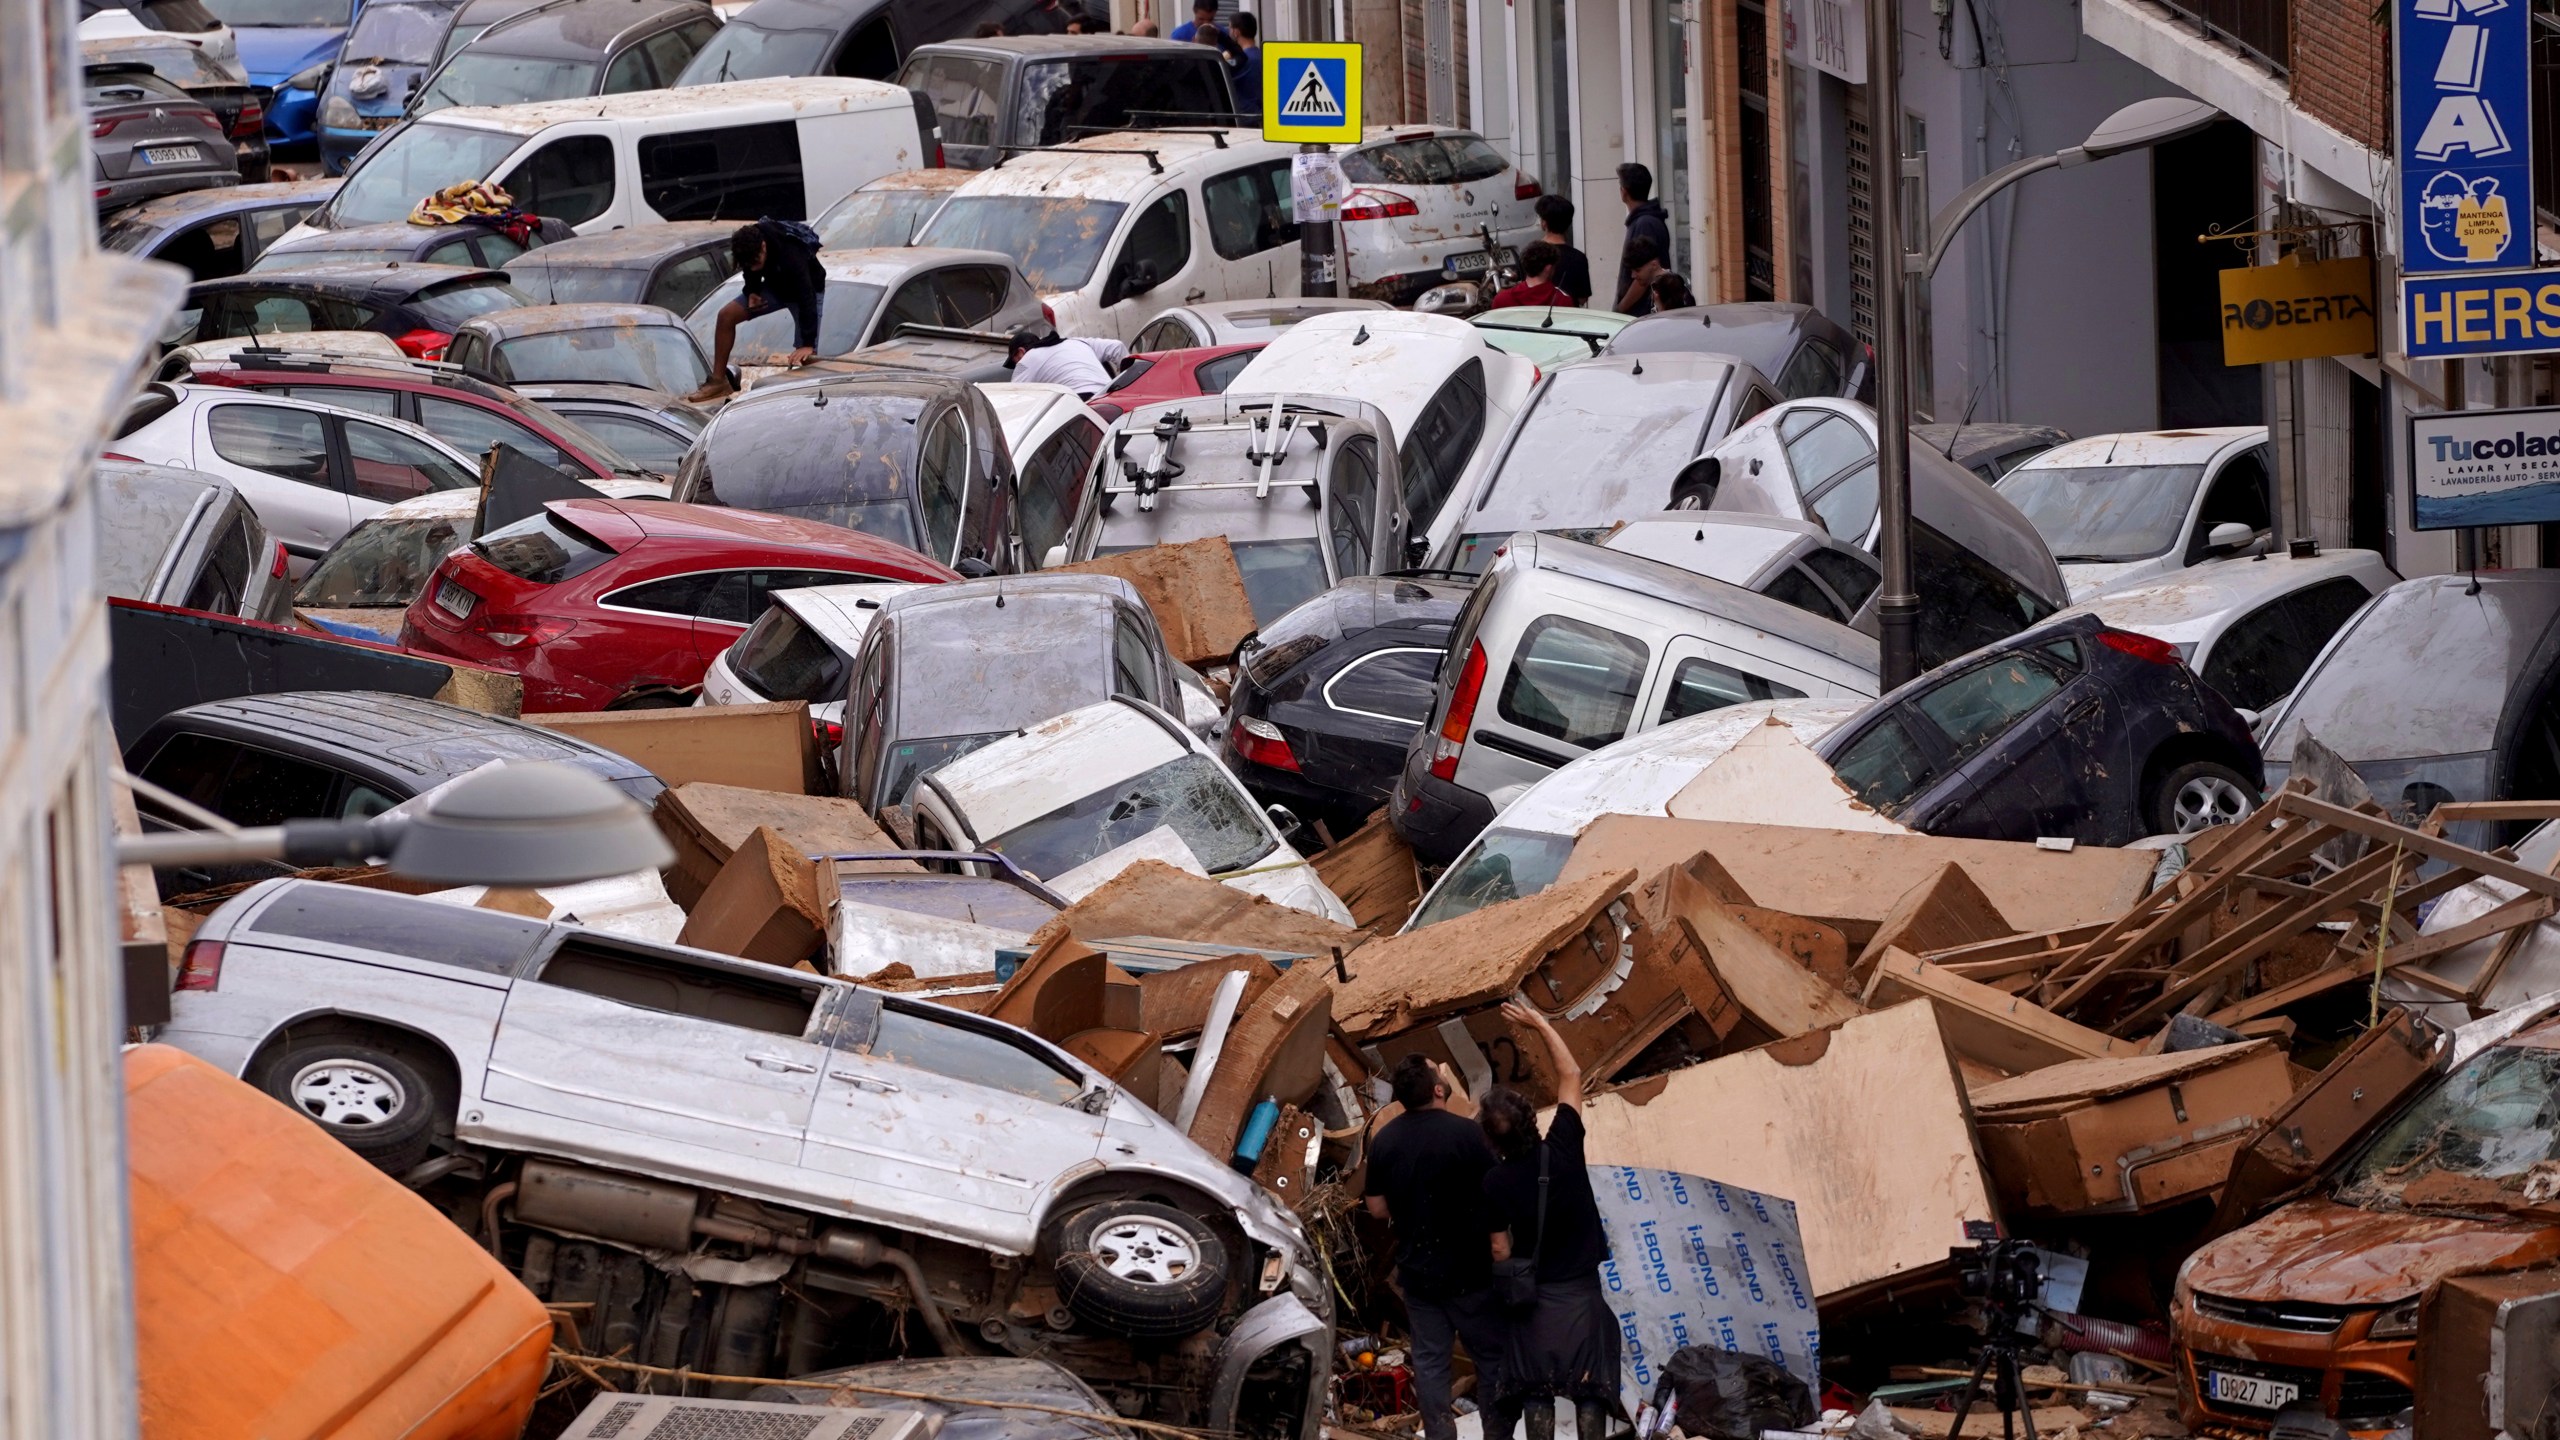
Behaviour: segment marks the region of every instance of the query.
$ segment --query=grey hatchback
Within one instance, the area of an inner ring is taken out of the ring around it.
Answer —
[[[1808,305],[1784,302],[1737,302],[1673,310],[1643,317],[1623,327],[1605,346],[1603,354],[1620,355],[1687,352],[1713,353],[1740,358],[1774,381],[1785,399],[1831,396],[1874,403],[1872,350],[1841,325]]]
[[[239,184],[239,160],[218,114],[139,62],[85,66],[84,79],[89,112],[95,200],[102,211],[181,191]]]

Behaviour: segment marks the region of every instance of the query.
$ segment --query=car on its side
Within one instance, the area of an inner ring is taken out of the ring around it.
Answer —
[[[416,425],[288,396],[260,394],[225,386],[154,383],[144,386],[111,443],[110,457],[196,469],[220,476],[237,488],[288,555],[297,577],[355,524],[393,503],[435,491],[477,489],[478,471],[474,462]]]
[[[265,93],[252,86],[235,58],[227,60],[183,38],[159,33],[143,37],[118,37],[81,41],[84,65],[142,64],[215,113],[232,147],[242,183],[264,183],[270,179],[271,161],[265,131]]]
[[[319,93],[317,118],[318,148],[323,170],[329,175],[343,175],[351,161],[382,131],[397,123],[436,63],[446,37],[464,8],[464,0],[370,0],[358,8],[355,21]]]
[[[220,115],[144,63],[86,63],[83,68],[94,198],[101,213],[175,192],[238,184],[242,178],[236,153]]]
[[[1246,298],[1178,305],[1163,310],[1128,342],[1131,352],[1141,354],[1215,347],[1258,346],[1265,344],[1292,325],[1316,315],[1345,310],[1383,311],[1390,308],[1384,301],[1325,297]]]
[[[1871,697],[1877,692],[1878,649],[1870,636],[1770,597],[1667,564],[1550,535],[1522,533],[1493,558],[1455,624],[1438,676],[1430,718],[1412,739],[1388,811],[1397,832],[1428,860],[1449,860],[1521,792],[1582,754],[1685,717],[1751,701]]]
[[[809,704],[813,728],[830,751],[841,741],[845,694],[855,657],[886,599],[915,587],[907,582],[880,581],[803,587],[777,591],[765,612],[707,666],[696,705],[713,706],[800,700]]]
[[[815,349],[819,358],[838,357],[898,336],[902,325],[1005,334],[1041,319],[1041,301],[1008,256],[992,251],[913,246],[901,248],[818,252],[827,279]],[[778,365],[794,347],[795,320],[786,310],[740,322],[734,333],[733,366]],[[743,281],[733,275],[702,296],[683,321],[707,352],[714,345],[719,311],[741,293]]]
[[[700,386],[709,374],[709,360],[674,314],[654,305],[583,303],[530,306],[478,316],[457,329],[445,357],[468,375],[498,385],[572,384],[589,386],[616,385],[656,394],[685,394]]]
[[[345,885],[284,879],[243,892],[199,929],[162,1038],[248,1081],[388,1172],[405,1175],[440,1150],[465,1162],[422,1184],[422,1199],[442,1213],[503,1218],[484,1239],[507,1266],[562,1301],[575,1274],[627,1285],[629,1323],[665,1351],[751,1374],[829,1368],[876,1356],[903,1323],[916,1342],[980,1367],[979,1348],[1066,1357],[1129,1412],[1260,1440],[1315,1440],[1332,1363],[1331,1305],[1317,1255],[1294,1214],[1133,1096],[1052,1043],[958,1009],[793,969],[561,923]],[[1185,1258],[1179,1268],[1110,1266],[1095,1259],[1096,1231],[1131,1226]],[[1021,1327],[1005,1297],[1016,1282],[1055,1297],[1055,1316]],[[642,1252],[698,1255],[682,1284],[660,1284]],[[646,1203],[589,1205],[601,1193]]]
[[[982,383],[979,388],[995,410],[1018,477],[1016,507],[1025,555],[1035,560],[1046,556],[1051,547],[1063,544],[1093,471],[1093,461],[1101,449],[1109,419],[1062,384]]]
[[[1415,577],[1351,578],[1281,616],[1248,640],[1239,653],[1220,751],[1229,768],[1258,796],[1284,803],[1303,818],[1328,824],[1336,836],[1348,835],[1390,797],[1409,742],[1430,713],[1442,652],[1470,587],[1447,579]]]
[[[993,850],[1059,894],[1079,899],[1141,859],[1175,864],[1262,898],[1350,926],[1350,913],[1282,833],[1278,817],[1265,813],[1205,744],[1164,711],[1132,696],[1122,695],[1039,722],[921,774],[909,792],[918,842],[923,848]]]
[[[2272,536],[2274,504],[2272,452],[2266,427],[2243,426],[2094,436],[2048,448],[2006,472],[1997,488],[2035,526],[2062,567],[2074,601],[2090,599],[2107,588],[2171,573],[2219,555],[2238,553]]]
[[[1517,168],[1476,132],[1453,126],[1369,127],[1359,145],[1347,147],[1338,162],[1348,189],[1339,209],[1348,293],[1407,306],[1432,286],[1480,276],[1498,260],[1506,264],[1541,232],[1531,204],[1542,194],[1538,180]]]
[[[435,69],[409,100],[405,114],[413,119],[456,107],[493,107],[656,90],[667,86],[722,27],[716,14],[704,0],[550,0],[546,3],[490,25]]]
[[[282,624],[291,618],[292,587],[285,577],[286,556],[237,489],[223,478],[195,470],[108,460],[96,466],[98,511],[112,520],[98,528],[99,587],[109,596]]]
[[[1545,374],[1472,486],[1454,492],[1427,531],[1429,566],[1466,573],[1481,573],[1493,550],[1518,531],[1535,529],[1595,543],[1616,523],[1658,513],[1669,478],[1737,426],[1778,401],[1771,382],[1746,364],[1720,355],[1674,355],[1595,357]]]
[[[656,305],[682,316],[737,270],[730,244],[740,222],[712,220],[637,225],[596,234],[574,236],[539,247],[505,263],[510,282],[537,304],[607,303]]]
[[[2247,723],[2183,664],[2174,645],[2081,615],[2050,622],[1937,668],[1882,697],[1815,747],[1859,799],[1888,817],[1928,834],[2020,842],[2063,836],[2084,844],[2121,846],[2148,835],[2193,833],[2241,818],[2259,804],[2267,778]]]
[[[444,557],[403,620],[402,646],[519,675],[528,711],[667,707],[689,704],[709,663],[758,617],[778,589],[866,580],[945,581],[957,576],[909,550],[838,526],[784,516],[648,501],[549,501],[542,512],[479,537]]]
[[[1346,396],[1378,407],[1393,427],[1406,509],[1415,533],[1427,534],[1451,496],[1469,491],[1529,398],[1539,378],[1536,365],[1487,345],[1480,330],[1444,316],[1393,313],[1317,315],[1289,329],[1255,356],[1230,384],[1238,392]]]
[[[1825,619],[1840,622],[1873,636],[1877,631],[1873,599],[1881,584],[1881,564],[1863,549],[1833,537],[1816,523],[1745,514],[1677,512],[1631,521],[1614,528],[1599,542],[1603,548],[1655,560],[1768,596]]]
[[[454,331],[473,316],[526,305],[528,299],[506,283],[504,271],[424,264],[378,263],[283,268],[200,282],[191,287],[163,342],[170,344],[304,330],[370,330],[390,336],[406,354],[418,359],[440,359]]]
[[[198,282],[241,274],[335,190],[335,180],[251,184],[186,191],[123,209],[103,220],[98,241],[103,249],[146,259],[159,259],[182,267]]]
[[[1910,427],[1914,444],[1924,444],[1975,473],[1987,483],[1997,484],[2010,470],[2041,453],[2073,439],[2067,431],[2048,425],[1968,422],[1956,424],[1926,424]]]
[[[1484,332],[1487,343],[1548,370],[1604,354],[1610,340],[1632,320],[1607,309],[1567,306],[1510,306],[1482,311],[1466,318],[1468,323]]]
[[[1605,346],[1605,354],[1644,354],[1688,351],[1724,354],[1743,360],[1774,380],[1785,399],[1835,397],[1873,404],[1875,379],[1872,351],[1851,332],[1809,306],[1790,302],[1754,301],[1685,308],[1642,317],[1620,328]]]
[[[907,801],[919,775],[1059,715],[1125,694],[1178,717],[1183,708],[1180,667],[1171,657],[1152,613],[1129,582],[1113,576],[1070,574],[992,579],[914,589],[882,600],[846,682],[843,745],[836,764],[840,791],[874,814]]]
[[[2061,614],[2094,614],[2109,626],[2169,642],[2200,679],[2251,721],[2280,704],[2298,685],[2329,640],[2374,597],[2400,580],[2377,552],[2347,549],[2300,555],[2277,554],[2212,560],[2144,583],[2112,587]]]
[[[1380,409],[1353,399],[1230,392],[1220,396],[1160,403],[1132,411],[1112,425],[1098,470],[1058,551],[1042,557],[1042,568],[1166,544],[1223,536],[1231,548],[1257,623],[1269,623],[1344,580],[1403,568],[1410,522],[1403,505],[1393,430]]]
[[[1012,150],[1075,145],[1085,137],[1161,123],[1233,124],[1235,104],[1224,58],[1208,47],[1126,35],[1027,34],[946,40],[913,49],[897,72],[898,83],[929,100],[939,121],[946,165],[980,171],[1017,163]],[[1282,205],[1287,201],[1285,169],[1278,192]],[[796,0],[760,0],[767,4],[800,3]]]
[[[936,377],[882,375],[826,379],[749,393],[725,405],[685,458],[672,493],[681,502],[821,521],[865,532],[971,575],[1025,571],[1015,514],[1016,470],[993,407],[976,385]]]
[[[1238,344],[1132,355],[1106,391],[1089,403],[1105,420],[1115,420],[1134,409],[1160,401],[1222,394],[1264,346],[1264,342]]]
[[[253,271],[297,270],[320,265],[419,263],[480,269],[498,269],[530,248],[493,225],[478,221],[421,227],[404,221],[307,234],[281,242],[270,248],[249,268]],[[538,248],[543,240],[538,229],[526,238]]]
[[[869,181],[833,204],[809,223],[820,234],[824,248],[844,250],[892,247],[914,244],[923,227],[957,188],[971,177],[971,172],[944,167],[901,171]]]

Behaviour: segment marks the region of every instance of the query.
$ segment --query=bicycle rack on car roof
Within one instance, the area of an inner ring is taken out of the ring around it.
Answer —
[[[1257,500],[1269,499],[1276,469],[1289,450],[1291,434],[1302,430],[1313,439],[1315,453],[1321,456],[1329,441],[1324,417],[1340,420],[1338,413],[1306,405],[1291,410],[1287,395],[1274,395],[1268,408],[1196,426],[1184,408],[1161,413],[1147,434],[1155,444],[1143,461],[1131,462],[1125,451],[1131,436],[1124,429],[1115,440],[1114,454],[1127,486],[1116,486],[1105,476],[1104,499],[1117,494],[1136,494],[1140,512],[1153,511],[1157,493],[1175,487],[1185,491],[1252,490]],[[1176,487],[1172,483],[1183,475],[1187,468],[1172,458],[1175,438],[1196,428],[1223,430],[1249,428],[1245,460],[1254,470],[1253,480],[1196,482]],[[1267,449],[1261,444],[1266,437],[1274,441]],[[1302,482],[1311,490],[1314,482]]]

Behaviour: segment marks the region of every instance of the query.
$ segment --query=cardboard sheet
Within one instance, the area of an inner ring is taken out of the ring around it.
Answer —
[[[1243,638],[1258,629],[1232,548],[1224,537],[1213,536],[1194,541],[1155,545],[1059,567],[1046,573],[1103,573],[1129,580],[1150,607],[1173,657],[1190,666],[1231,658]]]
[[[1604,1293],[1619,1321],[1623,1400],[1631,1407],[1651,1397],[1664,1365],[1679,1348],[1695,1345],[1767,1357],[1819,1393],[1819,1325],[1794,1203],[1693,1175],[1663,1169],[1594,1164],[1586,1167],[1611,1254],[1600,1270]]]
[[[1236,947],[1324,955],[1336,948],[1348,950],[1366,934],[1160,862],[1140,861],[1080,899],[1033,935],[1035,944],[1047,939],[1055,927],[1088,942],[1134,936],[1209,942]]]
[[[814,789],[820,767],[804,701],[743,705],[528,715],[527,722],[569,734],[640,763],[670,786],[705,781],[798,795]]]
[[[1336,1019],[1352,1034],[1390,1035],[1434,1016],[1489,1004],[1508,995],[1562,942],[1583,929],[1632,886],[1637,872],[1622,869],[1556,885],[1534,896],[1503,902],[1421,930],[1369,942],[1350,957],[1351,982],[1340,987],[1335,998]]]

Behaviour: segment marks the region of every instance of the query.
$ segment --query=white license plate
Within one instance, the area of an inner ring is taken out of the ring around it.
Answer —
[[[1496,262],[1507,265],[1513,263],[1516,258],[1508,248],[1498,250],[1489,256],[1481,250],[1461,253],[1447,257],[1444,263],[1444,273],[1452,275],[1468,274],[1483,271]]]
[[[198,149],[191,145],[145,147],[142,152],[145,162],[155,164],[194,163],[200,158]]]
[[[2301,1394],[2298,1385],[2261,1378],[2216,1371],[2208,1374],[2209,1392],[2212,1399],[2223,1403],[2264,1410],[2278,1410],[2296,1401]]]
[[[450,579],[439,583],[435,599],[437,607],[457,619],[466,619],[476,607],[479,597]]]

